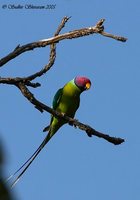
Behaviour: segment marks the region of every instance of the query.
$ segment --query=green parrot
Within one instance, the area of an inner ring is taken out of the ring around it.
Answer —
[[[74,118],[76,112],[80,104],[80,94],[84,91],[89,89],[91,85],[91,81],[88,78],[80,76],[77,76],[72,80],[65,84],[63,88],[59,89],[56,93],[54,97],[52,105],[53,109],[68,116],[72,118]],[[63,125],[66,123],[67,123],[64,119],[58,118],[52,115],[51,118],[50,123],[51,124],[42,131],[48,131],[48,133],[47,135],[41,144],[31,157],[12,175],[8,178],[8,180],[10,179],[22,169],[24,169],[23,170],[16,179],[13,183],[12,186],[13,186],[18,182],[20,178],[24,173],[33,161],[48,142],[52,137],[58,130]]]

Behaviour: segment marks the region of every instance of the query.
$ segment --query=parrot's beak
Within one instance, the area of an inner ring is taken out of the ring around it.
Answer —
[[[89,83],[86,83],[86,87],[85,85],[87,91],[91,86],[91,83],[87,82]]]

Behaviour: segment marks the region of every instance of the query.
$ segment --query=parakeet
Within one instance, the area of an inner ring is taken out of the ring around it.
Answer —
[[[65,84],[63,88],[59,89],[56,93],[54,97],[52,105],[53,109],[59,112],[63,113],[68,116],[72,118],[74,118],[76,112],[79,106],[80,102],[80,94],[84,91],[89,89],[91,85],[91,81],[88,78],[80,76],[77,76],[72,80]],[[58,118],[52,115],[51,117],[50,124],[49,126],[44,129],[44,131],[48,131],[48,133],[46,137],[38,148],[30,158],[9,178],[13,177],[17,172],[18,172],[22,169],[23,169],[23,170],[16,179],[13,183],[14,186],[22,175],[27,169],[39,153],[52,137],[58,130],[61,126],[65,124],[67,122],[63,119],[61,118]],[[24,167],[25,167],[24,170],[23,167]]]

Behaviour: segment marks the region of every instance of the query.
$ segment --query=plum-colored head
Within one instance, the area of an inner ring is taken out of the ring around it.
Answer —
[[[77,87],[82,91],[87,90],[90,88],[91,84],[91,82],[88,78],[80,76],[76,76],[78,77],[75,77],[74,82]]]

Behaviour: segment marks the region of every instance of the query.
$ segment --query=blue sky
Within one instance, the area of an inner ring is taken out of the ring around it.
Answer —
[[[140,161],[139,157],[140,151],[140,130],[139,126],[140,100],[140,69],[139,64],[140,60],[139,51],[140,33],[139,23],[140,15],[139,10],[140,2],[137,0],[132,1],[122,0],[114,1],[108,0],[104,1],[98,0],[81,1],[67,0],[29,1],[11,1],[1,0],[0,5],[0,18],[1,30],[0,45],[0,56],[1,58],[13,50],[18,44],[22,45],[28,43],[46,38],[52,37],[60,22],[64,16],[73,16],[62,31],[63,33],[80,28],[95,25],[98,20],[102,18],[106,19],[104,24],[106,32],[120,35],[128,38],[127,42],[123,43],[98,35],[94,35],[73,40],[67,40],[60,42],[57,46],[57,56],[56,61],[52,69],[44,76],[37,80],[43,85],[39,88],[31,90],[38,99],[50,106],[55,92],[67,82],[77,75],[85,75],[91,79],[92,85],[90,90],[81,95],[81,105],[75,117],[80,121],[88,124],[100,131],[115,136],[125,138],[126,142],[119,146],[115,146],[101,139],[93,137],[89,139],[86,134],[80,130],[66,125],[61,129],[44,149],[13,190],[19,200],[41,199],[82,200],[88,199],[127,200],[140,199],[140,185],[139,181],[140,177]],[[4,85],[0,85],[1,113],[1,138],[5,145],[6,152],[5,177],[13,172],[31,155],[41,142],[45,136],[42,130],[49,122],[50,118],[48,113],[40,113],[21,95],[19,90],[13,86]],[[42,48],[23,54],[5,65],[1,70],[1,77],[7,77],[24,76],[35,72],[48,63],[49,47]],[[23,5],[28,4],[38,5],[57,4],[54,10],[31,10],[24,9],[18,10],[6,8],[2,10],[2,6],[12,4],[17,5],[19,4]]]

